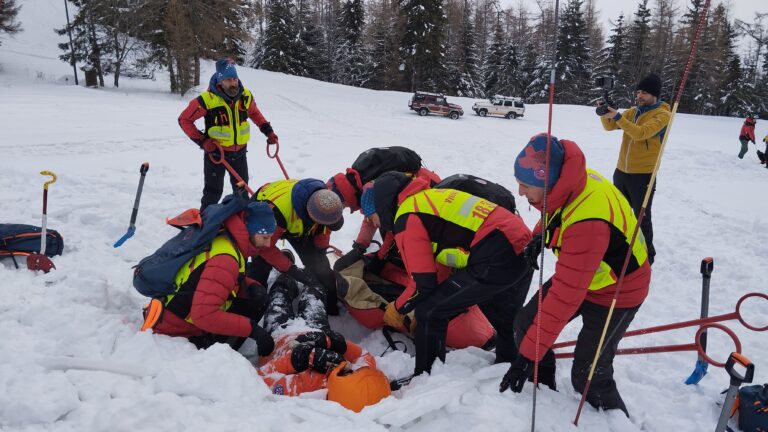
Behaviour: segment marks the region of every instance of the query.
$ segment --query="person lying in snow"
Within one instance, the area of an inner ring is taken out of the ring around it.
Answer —
[[[326,388],[329,392],[329,400],[334,400],[351,409],[358,411],[364,406],[372,404],[389,395],[389,383],[385,375],[376,369],[376,361],[372,355],[330,328],[322,289],[314,285],[305,285],[301,291],[296,281],[288,275],[284,274],[277,278],[270,289],[268,306],[264,317],[265,327],[275,340],[275,348],[269,356],[260,357],[258,372],[273,394],[293,396]],[[293,302],[298,297],[298,310],[294,311]]]

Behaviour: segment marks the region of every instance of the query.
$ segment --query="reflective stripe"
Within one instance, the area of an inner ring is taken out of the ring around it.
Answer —
[[[247,110],[252,102],[252,95],[248,89],[244,89],[242,97],[235,104],[234,111],[221,97],[210,91],[204,91],[201,95],[204,102],[206,111],[210,112],[217,109],[222,109],[226,110],[226,114],[227,124],[210,125],[206,120],[206,135],[215,139],[224,147],[246,144],[250,138],[250,126],[248,122]],[[240,108],[241,106],[243,110],[241,113]]]
[[[547,232],[547,243],[551,244],[550,236],[556,235],[553,251],[557,256],[562,245],[563,234],[572,224],[586,220],[603,220],[613,226],[624,235],[624,241],[628,246],[637,222],[633,212],[626,199],[609,181],[593,170],[587,168],[587,180],[584,190],[563,209],[558,209],[554,214],[546,216],[548,223],[563,214],[559,227],[553,227],[554,232]],[[603,260],[596,271],[588,289],[594,291],[616,283],[619,278],[615,271]],[[633,256],[635,263],[638,267],[643,265],[647,259],[647,247],[642,231],[638,231],[638,237],[633,246]]]
[[[401,203],[397,210],[395,220],[410,213],[418,213],[432,215],[468,230],[476,233],[489,215],[498,205],[465,192],[451,189],[428,189],[410,196]],[[448,247],[439,244],[442,239],[432,238],[432,246],[436,262],[454,268],[466,268],[469,258],[468,243],[466,249],[458,246]]]

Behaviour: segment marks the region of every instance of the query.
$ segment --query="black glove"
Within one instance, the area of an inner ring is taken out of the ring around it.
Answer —
[[[251,320],[252,331],[249,336],[257,342],[258,355],[262,356],[266,356],[272,353],[274,349],[275,345],[274,341],[270,334],[260,326],[259,326],[255,320]]]
[[[337,260],[334,264],[333,269],[335,272],[339,272],[347,268],[356,262],[363,258],[366,248],[363,246],[353,241],[352,249],[344,255]]]
[[[528,242],[523,251],[523,256],[533,269],[539,270],[538,257],[542,250],[542,234],[534,234],[531,240]]]
[[[325,333],[318,331],[312,331],[300,335],[295,338],[296,343],[305,344],[312,347],[318,347],[327,348],[327,341]]]
[[[314,348],[314,356],[312,364],[312,369],[321,373],[325,373],[334,368],[344,361],[344,356],[334,351],[321,348]]]
[[[532,375],[534,371],[534,362],[528,359],[520,353],[517,358],[511,365],[509,369],[504,376],[500,384],[499,391],[502,392],[509,389],[516,393],[520,393],[525,383]]]
[[[294,263],[285,273],[292,277],[297,281],[305,285],[310,286],[315,286],[319,284],[317,280],[314,275],[310,272],[303,268],[299,268]]]

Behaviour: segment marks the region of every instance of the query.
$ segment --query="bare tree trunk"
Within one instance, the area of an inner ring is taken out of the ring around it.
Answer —
[[[200,62],[200,58],[199,56],[195,56],[194,61],[194,86],[199,86],[201,82],[200,81],[201,67]]]
[[[174,64],[174,58],[170,49],[171,48],[167,48],[168,65],[171,90],[172,93],[176,93],[178,90],[177,75],[175,72],[173,62]]]

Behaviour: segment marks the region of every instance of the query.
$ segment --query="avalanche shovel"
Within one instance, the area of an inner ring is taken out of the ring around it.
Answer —
[[[44,183],[42,217],[41,247],[39,253],[27,255],[27,265],[30,270],[41,270],[45,273],[48,273],[51,269],[55,267],[54,263],[45,255],[47,240],[47,233],[46,229],[47,225],[47,204],[48,188],[50,184],[56,182],[57,178],[53,172],[49,171],[41,171],[40,174],[46,176],[51,176],[52,179]]]
[[[726,431],[728,421],[735,413],[735,407],[734,407],[738,392],[740,386],[745,383],[751,383],[754,375],[754,365],[749,359],[742,355],[734,352],[730,356],[725,365],[725,368],[730,377],[730,385],[727,392],[719,419],[716,427],[715,432],[722,432]],[[738,363],[744,372],[743,375],[733,368]]]
[[[701,313],[700,318],[708,318],[709,295],[711,275],[713,270],[713,257],[707,257],[702,260],[700,271],[702,275],[702,284]],[[690,376],[686,379],[685,384],[690,385],[699,383],[707,373],[708,365],[701,354],[699,354],[695,367]],[[703,332],[700,338],[701,349],[706,354],[707,340],[707,333]]]
[[[130,223],[126,233],[114,244],[114,248],[121,246],[125,241],[134,235],[136,229],[135,224],[136,220],[145,178],[147,172],[149,168],[149,162],[144,162],[140,168],[140,179],[130,220]]]

